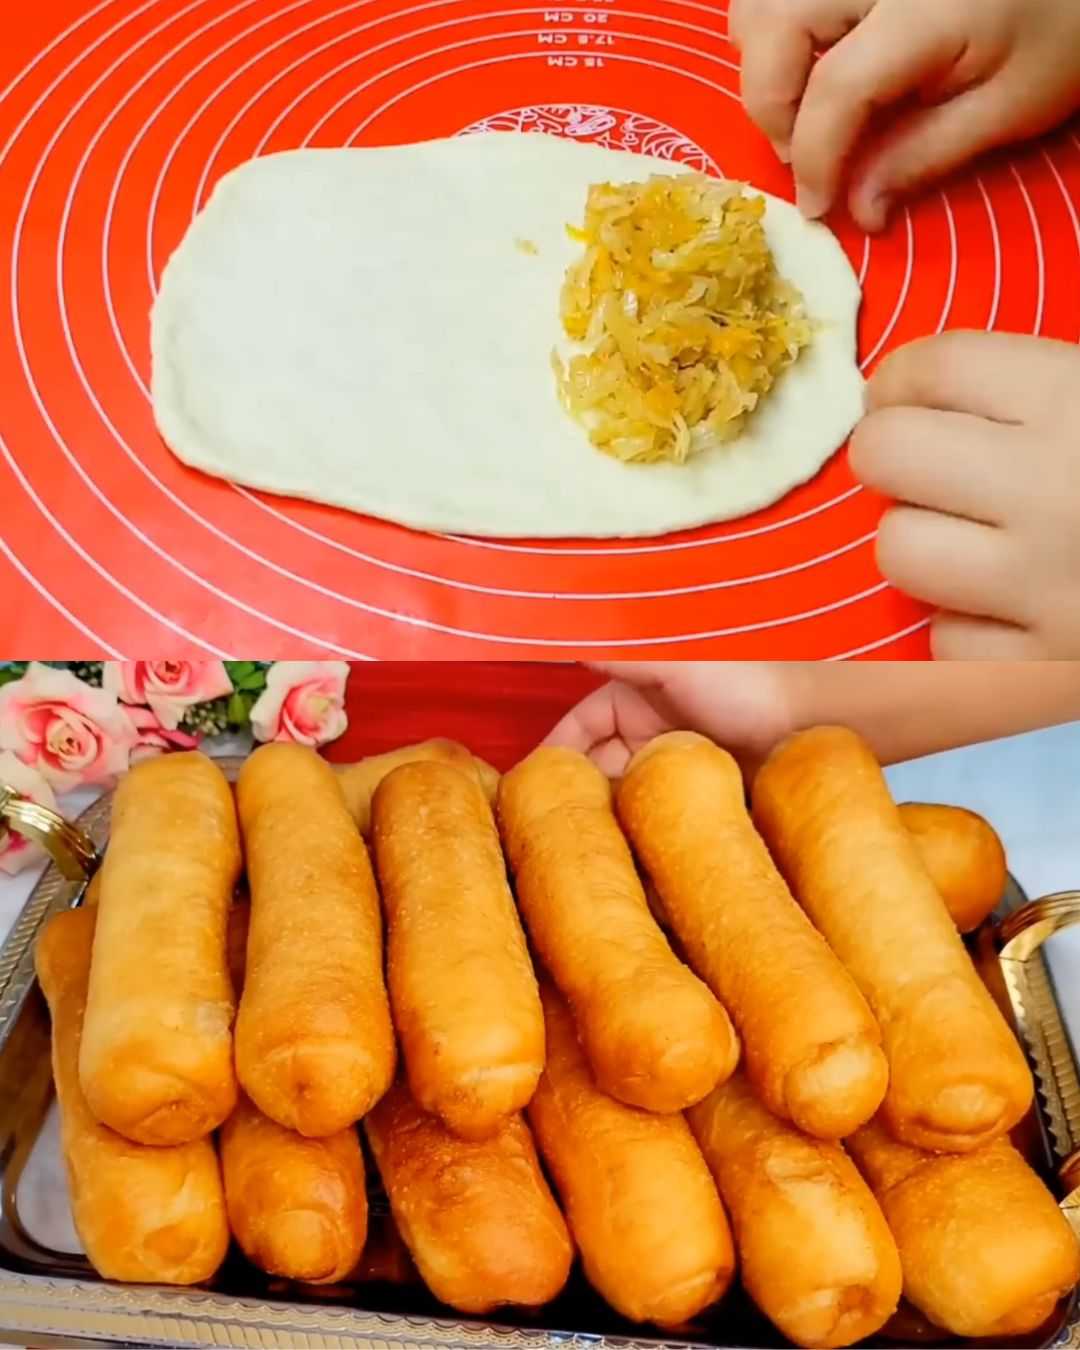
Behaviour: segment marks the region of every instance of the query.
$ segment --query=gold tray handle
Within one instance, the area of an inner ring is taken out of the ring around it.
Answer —
[[[8,829],[43,847],[64,877],[72,881],[87,881],[92,875],[100,861],[98,851],[88,836],[56,811],[20,796],[8,786],[0,782],[0,838]]]
[[[1053,894],[1020,906],[1005,918],[997,929],[1000,959],[1005,964],[1012,962],[1024,963],[1033,956],[1050,937],[1059,931],[1080,923],[1080,891],[1067,891]]]
[[[999,957],[1004,967],[1014,966],[1022,967],[1036,955],[1047,940],[1056,933],[1080,923],[1080,890],[1052,894],[1021,906],[1006,917],[997,930]],[[1059,1206],[1075,1232],[1080,1238],[1080,1149],[1072,1153],[1059,1168],[1058,1177],[1065,1195]]]

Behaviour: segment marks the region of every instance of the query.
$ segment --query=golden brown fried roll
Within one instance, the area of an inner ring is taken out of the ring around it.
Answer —
[[[747,1076],[769,1109],[817,1137],[838,1139],[870,1118],[882,1100],[887,1074],[878,1028],[855,984],[793,899],[747,815],[741,772],[732,757],[701,735],[675,731],[658,737],[634,756],[616,794],[619,818],[661,897],[663,907],[694,969],[707,981],[731,1015],[742,1038]]]
[[[678,959],[652,916],[628,846],[614,816],[609,782],[585,756],[566,749],[539,748],[503,778],[498,799],[499,822],[515,878],[517,897],[536,952],[569,1003],[598,1086],[626,1103],[661,1112],[677,1111],[700,1099],[735,1068],[739,1046],[728,1016],[705,984]]]
[[[527,1114],[542,1155],[553,1178],[590,1283],[623,1317],[670,1327],[686,1321],[720,1298],[731,1282],[735,1260],[730,1230],[714,1181],[682,1114],[657,1115],[624,1105],[599,1090],[579,1045],[569,1008],[551,985],[541,988],[547,1028],[547,1065]]]
[[[379,901],[367,851],[348,812],[333,770],[311,748],[276,742],[259,748],[245,763],[238,783],[238,802],[246,850],[251,903],[245,984],[236,1025],[236,1063],[241,1084],[260,1110],[285,1127],[314,1138],[334,1134],[360,1118],[383,1093],[394,1075],[395,1048],[382,967],[382,937]]]
[[[465,1138],[479,1139],[495,1132],[505,1118],[523,1108],[534,1092],[544,1061],[544,1026],[535,976],[511,892],[491,810],[476,782],[452,765],[432,761],[407,764],[393,771],[377,788],[373,805],[373,846],[387,918],[388,980],[393,1012],[411,1091],[421,1108],[437,1114],[448,1127]]]
[[[891,1077],[883,1109],[885,1122],[897,1137],[917,1146],[962,1153],[1013,1127],[1032,1102],[1033,1082],[1019,1046],[980,979],[900,817],[871,751],[853,731],[824,727],[795,734],[772,752],[754,782],[754,815],[792,890],[861,988],[881,1024]]]
[[[110,841],[101,870],[98,913],[79,1069],[84,1095],[97,1118],[137,1142],[159,1145],[186,1142],[211,1132],[228,1114],[237,1100],[232,1048],[234,998],[226,963],[226,917],[242,859],[232,794],[223,773],[203,754],[185,751],[139,762],[121,781],[114,798]]]
[[[372,800],[378,785],[393,770],[405,764],[422,761],[435,761],[453,764],[475,779],[489,802],[494,802],[500,775],[489,763],[471,754],[467,748],[452,740],[437,738],[411,745],[393,751],[367,757],[352,764],[339,766],[337,772],[348,808],[365,839],[370,836]]]
[[[1049,1191],[1006,1139],[998,1139],[979,1150],[962,1156],[934,1155],[900,1144],[875,1120],[849,1140],[850,1149],[878,1199],[898,1245],[903,1271],[905,1297],[937,1325],[963,1337],[993,1338],[1020,1335],[1039,1327],[1080,1279],[1080,1245]]]
[[[1003,896],[1007,880],[1007,868],[1004,848],[992,826],[982,817],[973,812],[953,806],[905,802],[899,806],[900,819],[913,838],[920,857],[958,929],[964,933],[972,931],[996,908]]]
[[[754,1301],[787,1338],[802,1347],[848,1347],[879,1330],[898,1307],[902,1270],[896,1247],[880,1209],[858,1171],[839,1144],[811,1138],[768,1112],[758,1101],[740,1071],[687,1113],[689,1123],[715,1178],[734,1229],[742,1283]]]
[[[60,913],[48,924],[38,941],[34,957],[38,979],[49,1006],[52,1025],[52,1069],[61,1122],[61,1140],[74,1223],[90,1262],[103,1278],[122,1281],[188,1285],[207,1280],[216,1272],[227,1251],[229,1232],[217,1157],[210,1137],[174,1146],[152,1147],[134,1143],[99,1122],[89,1108],[79,1083],[78,1060],[97,907]]]
[[[425,1283],[437,1299],[463,1312],[481,1315],[503,1305],[541,1306],[559,1294],[568,1277],[573,1251],[566,1225],[541,1171],[531,1135],[520,1114],[508,1118],[494,1135],[482,1141],[464,1141],[419,1108],[401,1079],[365,1119],[364,1126],[398,1228]]]
[[[321,1139],[308,1139],[275,1123],[243,1095],[220,1133],[221,1159],[230,1227],[241,1248],[255,1265],[270,1274],[308,1283],[330,1283],[344,1278],[358,1263],[368,1228],[363,1158],[358,1134],[353,1126]]]

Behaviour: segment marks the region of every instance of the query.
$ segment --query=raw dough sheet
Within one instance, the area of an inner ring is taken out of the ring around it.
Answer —
[[[744,515],[771,503],[814,475],[844,440],[863,411],[863,384],[855,360],[859,284],[838,242],[824,225],[807,223],[791,204],[768,196],[765,227],[779,270],[800,289],[821,331],[736,440],[683,465],[625,465],[597,451],[558,400],[549,356],[563,338],[558,311],[562,276],[581,251],[564,227],[582,220],[589,185],[672,173],[672,163],[539,134],[491,133],[397,147],[290,151],[250,161],[222,179],[167,266],[152,318],[153,396],[158,428],[179,459],[206,472],[264,490],[329,503],[419,528],[491,536],[558,537],[650,536]]]

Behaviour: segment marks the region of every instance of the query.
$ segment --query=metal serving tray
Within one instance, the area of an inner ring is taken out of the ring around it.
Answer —
[[[575,1274],[565,1294],[535,1317],[507,1314],[494,1322],[462,1318],[434,1302],[420,1284],[364,1281],[314,1291],[263,1276],[234,1251],[210,1286],[193,1289],[115,1284],[99,1279],[79,1251],[73,1235],[42,1234],[41,1206],[27,1203],[33,1177],[47,1173],[55,1210],[65,1208],[49,1067],[49,1018],[33,972],[33,943],[50,916],[79,902],[86,882],[71,881],[53,863],[38,883],[0,952],[0,1335],[22,1344],[289,1347],[390,1347],[413,1345],[459,1350],[479,1346],[553,1350],[557,1346],[680,1347],[776,1347],[786,1343],[738,1291],[678,1336],[655,1337],[613,1315]],[[993,922],[974,937],[974,954],[1026,1047],[1039,1086],[1037,1105],[1025,1142],[1036,1166],[1064,1198],[1062,1206],[1080,1233],[1080,1070],[1041,946],[1054,931],[1080,922],[1080,891],[1030,902],[1012,881]],[[1037,1336],[1011,1342],[1015,1346],[1080,1346],[1080,1310],[1075,1293]],[[899,1323],[866,1344],[894,1349],[904,1344],[973,1345],[953,1338],[931,1342],[912,1322]],[[78,823],[99,850],[107,842],[110,802],[106,796],[88,809]],[[219,760],[229,777],[235,779],[241,760]],[[374,1194],[372,1213],[385,1212],[383,1197]]]

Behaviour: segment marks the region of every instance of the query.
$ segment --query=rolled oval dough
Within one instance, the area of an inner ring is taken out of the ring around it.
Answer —
[[[597,451],[558,400],[549,354],[562,341],[558,296],[566,268],[581,253],[564,228],[580,221],[593,182],[638,180],[677,168],[668,162],[539,134],[491,133],[396,147],[289,151],[252,160],[223,177],[167,264],[152,315],[153,405],[160,433],[181,461],[211,474],[267,491],[325,502],[418,528],[492,536],[561,537],[649,536],[736,517],[766,506],[814,475],[844,440],[863,411],[863,384],[854,358],[859,285],[839,244],[826,226],[807,222],[792,205],[768,196],[764,226],[780,272],[800,289],[820,332],[736,440],[685,464],[625,465]]]

